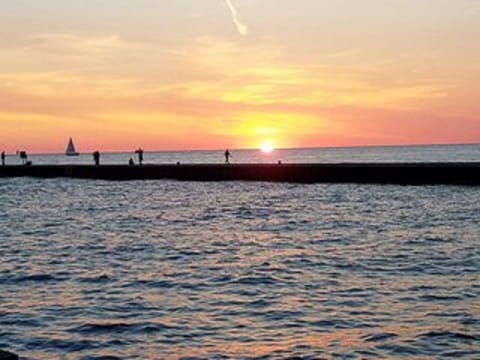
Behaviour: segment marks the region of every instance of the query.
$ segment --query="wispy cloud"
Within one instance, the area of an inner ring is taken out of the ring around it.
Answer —
[[[247,35],[249,30],[247,26],[241,22],[238,12],[235,7],[231,1],[232,0],[225,0],[225,2],[230,11],[232,15],[232,18],[237,29],[240,35]]]
[[[25,45],[25,49],[30,50],[66,55],[82,53],[100,53],[109,51],[120,48],[125,44],[115,35],[99,37],[84,37],[72,34],[54,33],[47,33],[45,34],[37,34],[30,37]]]

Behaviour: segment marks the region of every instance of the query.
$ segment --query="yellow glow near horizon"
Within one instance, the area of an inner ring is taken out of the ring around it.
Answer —
[[[271,141],[267,141],[263,143],[262,143],[260,147],[261,152],[267,154],[268,154],[274,151],[274,147]]]

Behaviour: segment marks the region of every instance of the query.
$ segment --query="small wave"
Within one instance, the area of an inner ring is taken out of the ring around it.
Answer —
[[[449,302],[462,300],[462,296],[450,295],[434,295],[428,294],[430,295],[424,295],[420,296],[421,301],[432,302]]]
[[[288,321],[295,320],[303,316],[305,314],[301,311],[297,310],[273,310],[269,311],[265,311],[263,314],[266,319],[271,322],[284,322]]]
[[[397,357],[399,356],[408,358],[411,357],[417,357],[422,354],[420,350],[416,347],[411,346],[394,344],[390,343],[386,343],[388,344],[384,344],[376,346],[376,349],[378,349],[386,351],[391,354]]]
[[[425,246],[432,246],[438,244],[446,244],[451,243],[455,241],[453,238],[445,238],[433,236],[429,237],[415,239],[412,239],[405,242],[406,245]]]
[[[55,234],[55,232],[50,230],[44,229],[36,229],[32,230],[26,230],[22,231],[22,235],[29,237],[30,236],[40,237],[47,238]]]
[[[352,321],[341,319],[334,319],[330,320],[321,320],[310,322],[308,324],[315,328],[324,330],[329,331],[332,329],[346,329],[359,328],[358,323]]]
[[[431,237],[427,237],[424,239],[426,242],[433,243],[449,243],[454,242],[454,239],[452,238],[445,238],[433,236]]]
[[[174,327],[162,324],[156,323],[136,323],[114,322],[107,323],[87,323],[75,328],[70,329],[69,332],[77,333],[81,334],[110,333],[155,333],[160,332],[174,328]]]
[[[259,299],[251,302],[247,305],[250,307],[257,308],[265,308],[270,306],[276,301],[272,300]]]
[[[279,283],[280,281],[277,279],[273,277],[269,276],[248,276],[244,277],[241,277],[233,282],[239,285],[274,285]]]
[[[8,277],[4,280],[2,282],[18,284],[18,283],[29,282],[44,282],[61,281],[65,280],[65,276],[56,276],[49,274],[34,274],[32,275],[26,275],[22,276]]]
[[[64,224],[60,222],[53,222],[49,223],[46,223],[41,226],[45,228],[49,228],[60,227],[64,225]]]
[[[110,281],[111,279],[107,274],[104,274],[97,276],[80,278],[78,281],[82,283],[94,283],[92,284],[99,283],[104,283]]]
[[[397,334],[385,332],[385,333],[370,334],[364,337],[363,338],[364,341],[369,342],[384,342],[392,339],[398,337],[398,335]]]
[[[210,282],[214,284],[225,284],[231,282],[233,278],[229,275],[220,275],[222,276],[217,276],[211,279]]]
[[[21,314],[19,314],[14,317],[6,317],[0,316],[0,322],[3,327],[11,326],[26,328],[38,328],[42,327],[42,323],[40,321],[33,319],[23,318],[27,315]]]
[[[136,327],[136,325],[125,323],[108,323],[100,324],[88,323],[73,329],[72,328],[72,332],[85,333],[91,333],[114,332],[126,332],[130,330],[134,327]]]
[[[452,350],[444,352],[440,354],[439,354],[438,358],[443,359],[479,359],[480,357],[480,350],[476,350],[472,349],[473,350]]]
[[[136,286],[140,285],[149,287],[154,288],[160,288],[167,289],[175,287],[176,285],[175,283],[170,281],[164,280],[136,280],[132,285]]]
[[[480,341],[480,336],[457,332],[445,331],[431,331],[420,335],[421,338],[425,339],[440,338],[445,339],[445,338],[454,340],[459,341]]]
[[[75,352],[97,349],[98,345],[97,343],[85,340],[79,340],[81,341],[66,339],[52,339],[44,338],[38,337],[40,338],[33,338],[27,342],[27,346],[31,349],[37,349],[58,351]]]

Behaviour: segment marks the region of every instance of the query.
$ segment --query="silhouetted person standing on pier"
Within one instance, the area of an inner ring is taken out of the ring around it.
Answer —
[[[139,165],[143,165],[144,155],[144,150],[141,148],[140,148],[135,151],[135,152],[138,156]]]
[[[2,166],[5,166],[5,157],[6,159],[5,151],[2,151],[1,156],[1,160]]]
[[[20,158],[21,159],[23,164],[25,165],[27,164],[28,156],[26,152],[27,151],[21,151],[18,153]]]
[[[229,150],[230,149],[226,149],[225,154],[224,152],[225,160],[225,164],[230,164],[230,159],[232,156]]]
[[[96,151],[92,154],[95,165],[95,166],[99,166],[100,164],[100,153],[98,150]]]

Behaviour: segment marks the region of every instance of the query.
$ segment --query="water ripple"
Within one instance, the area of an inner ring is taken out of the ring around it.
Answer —
[[[67,360],[96,359],[281,359],[286,358],[319,359],[389,359],[480,358],[479,251],[480,193],[473,187],[413,187],[354,185],[303,185],[287,184],[140,182],[111,183],[99,181],[69,180],[0,179],[0,234],[0,346],[33,360],[62,358]]]

